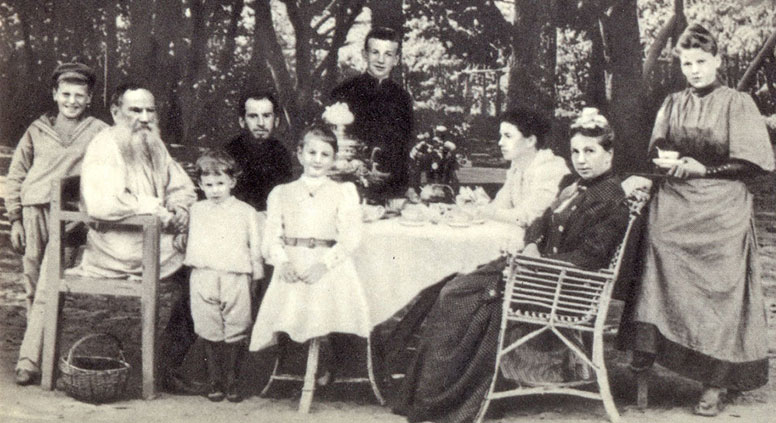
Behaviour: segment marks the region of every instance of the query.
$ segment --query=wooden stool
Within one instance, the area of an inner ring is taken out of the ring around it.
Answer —
[[[283,374],[279,373],[280,355],[276,358],[270,378],[260,394],[262,397],[266,395],[273,381],[299,381],[303,382],[302,393],[299,405],[299,413],[309,413],[313,398],[315,389],[319,355],[321,346],[321,338],[313,338],[309,343],[306,368],[304,376],[289,374]],[[371,344],[371,337],[367,337],[367,369],[368,377],[335,378],[331,383],[370,383],[372,391],[375,397],[381,405],[386,404],[377,386],[373,371]]]
[[[645,370],[636,374],[637,386],[637,408],[642,409],[646,409],[648,406],[648,392],[649,376],[650,370]]]
[[[144,399],[152,399],[155,395],[155,375],[156,355],[155,344],[158,294],[157,289],[159,278],[159,248],[161,224],[157,216],[145,215],[132,216],[109,224],[117,226],[134,228],[143,232],[142,282],[132,280],[84,278],[76,276],[65,276],[62,263],[64,226],[66,222],[80,222],[87,224],[101,223],[81,212],[67,209],[68,199],[78,198],[80,178],[70,177],[54,182],[50,213],[50,247],[53,254],[49,261],[48,273],[49,277],[45,318],[41,375],[41,386],[50,391],[53,387],[56,358],[58,354],[58,335],[60,323],[59,317],[61,297],[63,293],[73,293],[138,297],[141,301],[142,341],[142,394]]]

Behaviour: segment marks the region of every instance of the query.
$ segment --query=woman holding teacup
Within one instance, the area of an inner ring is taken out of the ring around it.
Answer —
[[[632,304],[632,314],[621,332],[621,340],[634,351],[631,370],[644,372],[656,360],[665,367],[703,384],[704,390],[694,411],[698,414],[714,416],[722,409],[725,390],[750,390],[768,383],[768,373],[766,325],[762,290],[758,276],[753,228],[752,197],[742,179],[774,168],[774,157],[764,121],[750,96],[721,85],[717,77],[721,62],[715,38],[701,25],[692,25],[682,34],[675,49],[689,87],[667,97],[657,116],[651,139],[651,147],[662,156],[652,160],[667,173],[665,178],[656,179],[656,193],[650,207],[640,289]],[[678,157],[667,156],[673,151]]]
[[[474,272],[442,282],[443,287],[433,299],[419,297],[393,333],[401,335],[419,329],[419,344],[409,365],[394,411],[406,415],[411,422],[425,421],[466,422],[473,421],[493,376],[502,307],[498,292],[503,288],[507,259],[503,257],[477,268]],[[614,135],[607,120],[594,109],[587,109],[572,125],[571,160],[579,179],[564,189],[538,219],[527,228],[525,240],[529,245],[524,252],[564,260],[585,268],[599,268],[607,265],[627,226],[629,211],[619,177],[611,173]],[[511,357],[506,368],[502,365],[505,376],[527,383],[547,381],[555,382],[568,376],[561,371],[563,358],[558,351],[564,346],[543,338],[518,352],[522,357]],[[540,365],[555,360],[547,366]]]

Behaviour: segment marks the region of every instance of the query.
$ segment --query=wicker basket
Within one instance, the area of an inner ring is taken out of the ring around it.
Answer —
[[[78,340],[70,349],[66,357],[61,357],[59,366],[64,384],[65,390],[71,397],[84,402],[97,403],[109,402],[121,396],[125,391],[129,374],[130,365],[126,362],[120,340],[111,334],[100,333],[88,335]],[[118,358],[81,355],[75,355],[76,350],[83,342],[100,337],[111,338],[118,348]]]

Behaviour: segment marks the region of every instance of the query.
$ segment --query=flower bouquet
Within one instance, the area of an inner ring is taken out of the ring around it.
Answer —
[[[458,184],[456,173],[459,165],[455,154],[456,144],[444,138],[448,130],[443,126],[437,126],[434,130],[432,135],[428,133],[419,134],[417,142],[410,152],[410,179],[412,186],[421,188],[421,199],[430,202],[437,201],[452,202],[454,195],[454,190]]]

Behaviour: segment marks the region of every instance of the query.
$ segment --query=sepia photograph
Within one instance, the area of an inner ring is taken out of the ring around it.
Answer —
[[[0,0],[0,422],[346,422],[350,423],[715,422],[758,423],[772,420],[776,409],[776,0]]]

